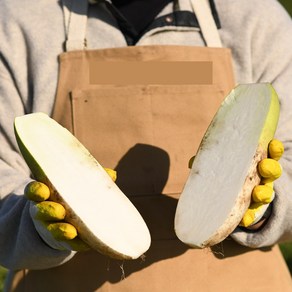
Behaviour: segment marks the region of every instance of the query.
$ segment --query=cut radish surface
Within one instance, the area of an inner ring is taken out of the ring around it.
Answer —
[[[225,99],[207,130],[194,159],[188,179],[178,202],[175,219],[175,231],[180,240],[193,247],[201,248],[214,245],[225,239],[239,224],[250,203],[252,189],[258,184],[260,180],[257,170],[257,165],[259,161],[267,156],[268,143],[273,139],[279,116],[279,103],[277,95],[271,84],[249,84],[237,86]]]
[[[65,208],[67,213],[66,220],[71,223],[77,228],[79,235],[88,245],[104,254],[121,259],[135,259],[142,255],[150,247],[150,233],[141,215],[113,181],[104,169],[79,141],[67,130],[45,114],[41,113],[34,113],[15,118],[15,133],[19,147],[36,180],[40,181],[48,185],[52,191],[50,199],[61,203]]]

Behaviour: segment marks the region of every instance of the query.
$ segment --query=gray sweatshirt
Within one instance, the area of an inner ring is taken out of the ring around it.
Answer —
[[[65,35],[63,13],[59,0],[20,1],[14,0],[1,0],[0,5],[0,177],[0,264],[12,269],[30,268],[35,269],[48,268],[62,264],[74,256],[73,252],[55,250],[46,245],[40,238],[35,229],[29,214],[29,203],[23,196],[24,187],[31,179],[29,170],[20,154],[14,137],[13,124],[14,118],[27,113],[41,111],[51,115],[55,95],[58,76],[58,56],[63,50]],[[237,83],[271,82],[280,96],[281,104],[281,116],[276,137],[284,142],[286,151],[281,161],[284,171],[283,175],[275,184],[276,197],[274,201],[272,215],[263,229],[257,232],[248,232],[237,229],[232,236],[241,244],[253,247],[261,247],[292,239],[292,144],[292,20],[276,0],[215,0],[221,24],[219,31],[223,46],[232,49],[235,75]],[[127,45],[124,36],[119,30],[115,19],[101,3],[90,6],[87,30],[88,49],[122,47]],[[136,45],[162,44],[204,46],[199,28],[188,29],[180,27],[169,26],[152,30],[143,35]],[[181,8],[190,11],[189,0],[181,0]],[[172,5],[168,5],[160,12],[159,16],[172,12]]]

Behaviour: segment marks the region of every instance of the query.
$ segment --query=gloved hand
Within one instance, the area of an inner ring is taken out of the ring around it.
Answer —
[[[60,203],[54,202],[49,200],[50,195],[50,191],[47,185],[37,181],[31,181],[25,188],[24,194],[30,201],[30,214],[36,229],[43,240],[52,248],[60,250],[68,250],[81,251],[88,250],[89,246],[79,238],[77,230],[72,224],[65,222],[66,210]],[[114,181],[116,180],[116,174],[115,170],[104,168]]]
[[[261,160],[258,164],[258,171],[261,177],[261,183],[253,189],[251,203],[248,209],[242,219],[239,225],[246,228],[251,229],[258,229],[263,223],[269,215],[270,204],[273,200],[275,195],[273,187],[273,183],[276,179],[280,177],[282,173],[282,169],[280,164],[278,161],[281,157],[284,151],[283,144],[278,140],[274,139],[269,143],[268,148],[268,158]]]

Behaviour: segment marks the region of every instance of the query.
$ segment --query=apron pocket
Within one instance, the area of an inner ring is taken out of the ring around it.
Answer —
[[[118,176],[117,184],[128,196],[139,195],[180,193],[189,173],[188,164],[189,159],[194,155],[207,128],[224,97],[224,91],[216,85],[96,85],[88,89],[71,92],[71,102],[73,121],[73,133],[88,149],[97,160],[105,167],[109,167],[117,170]]]

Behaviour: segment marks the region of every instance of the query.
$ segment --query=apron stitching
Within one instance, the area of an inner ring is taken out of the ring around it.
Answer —
[[[151,118],[151,125],[152,125],[151,129],[152,139],[151,144],[154,145],[155,143],[154,144],[155,139],[154,126],[153,109],[152,96],[150,93],[150,97],[148,94],[150,101],[150,106],[151,116],[150,114]],[[153,185],[152,187],[154,192],[156,192],[156,180],[154,179]],[[149,88],[148,89],[148,91],[150,90],[150,86],[148,85],[146,85],[145,89]]]
[[[75,113],[75,100],[76,96],[74,99],[73,92],[68,93],[70,94],[71,105],[71,109],[72,123],[72,132],[75,136],[77,135],[76,132],[76,128],[75,121],[74,117],[76,116]]]

